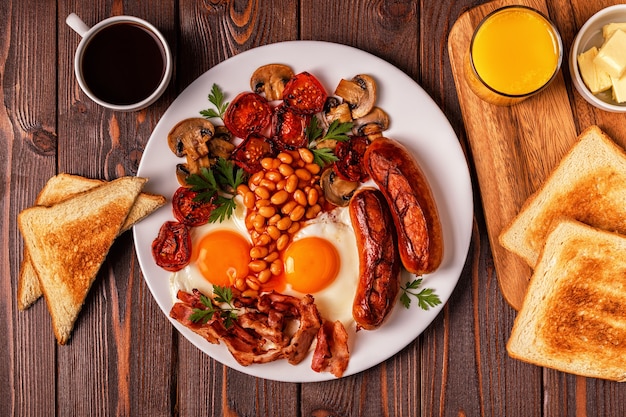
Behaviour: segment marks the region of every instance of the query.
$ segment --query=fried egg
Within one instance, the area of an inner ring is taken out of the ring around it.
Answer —
[[[292,236],[291,242],[281,255],[284,264],[283,275],[275,278],[279,283],[273,286],[281,293],[299,297],[309,294],[313,295],[319,311],[323,318],[334,321],[339,320],[347,327],[354,322],[352,316],[352,304],[358,281],[358,253],[354,231],[351,222],[348,209],[338,207],[331,211],[322,213],[317,217],[303,224],[299,231]],[[210,223],[192,229],[192,258],[190,264],[181,270],[172,274],[170,280],[170,290],[175,303],[178,290],[188,292],[197,289],[204,294],[209,295],[213,293],[213,285],[226,286],[232,285],[237,277],[245,277],[249,274],[248,266],[252,241],[245,224],[246,210],[240,197],[235,197],[236,209],[231,217],[219,223]]]
[[[352,315],[352,305],[358,282],[359,261],[355,235],[347,207],[339,208],[323,213],[303,226],[293,237],[283,256],[286,285],[284,293],[297,296],[308,294],[313,295],[320,314],[327,320],[339,320],[347,327],[354,322]]]
[[[230,286],[237,277],[246,277],[248,273],[248,264],[250,260],[251,239],[245,225],[245,208],[239,196],[235,197],[236,207],[231,217],[219,223],[209,223],[191,229],[192,249],[191,263],[181,270],[172,274],[170,278],[170,291],[175,303],[178,290],[191,293],[193,289],[197,289],[204,294],[209,295],[213,293],[213,285]]]

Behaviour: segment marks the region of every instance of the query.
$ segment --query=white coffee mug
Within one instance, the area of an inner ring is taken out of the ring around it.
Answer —
[[[108,18],[91,27],[87,26],[76,14],[72,13],[66,19],[66,23],[82,37],[74,56],[74,69],[77,80],[84,93],[92,100],[103,107],[118,111],[134,111],[142,109],[155,102],[167,88],[172,74],[172,58],[170,49],[165,38],[154,26],[144,20],[131,16],[116,16]]]

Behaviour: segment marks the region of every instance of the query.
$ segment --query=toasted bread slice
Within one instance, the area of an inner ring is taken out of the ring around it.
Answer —
[[[65,200],[74,195],[106,183],[106,181],[97,179],[90,179],[85,177],[64,173],[51,177],[36,199],[36,204],[39,205],[49,206]],[[142,192],[140,193],[127,218],[122,228],[120,233],[130,229],[133,225],[160,207],[164,205],[166,201],[164,196]]]
[[[80,176],[63,173],[50,178],[39,194],[35,202],[36,205],[49,206],[56,204],[80,193],[106,183],[104,180],[90,179]],[[43,294],[37,277],[30,260],[28,250],[24,247],[23,258],[19,274],[17,294],[17,302],[19,310],[25,310],[33,304]],[[134,224],[165,204],[166,199],[160,195],[144,193],[142,192],[136,200],[119,234],[129,229]]]
[[[539,262],[535,270],[522,306],[514,324],[507,346],[508,353],[511,357],[534,364],[584,376],[626,382],[626,255],[626,236],[597,229],[573,220],[564,220],[549,234]]]
[[[111,246],[121,229],[130,211],[146,180],[138,177],[123,177],[84,192],[72,198],[49,207],[37,206],[25,209],[18,215],[18,224],[45,297],[51,315],[54,332],[59,344],[65,344],[69,338],[75,322],[90,288]]]
[[[553,229],[553,223],[562,217],[574,219],[598,228],[626,234],[626,153],[596,126],[591,126],[580,135],[578,141],[563,158],[541,186],[539,190],[529,197],[518,214],[499,236],[499,241],[502,246],[523,258],[531,268],[535,266],[549,230]]]

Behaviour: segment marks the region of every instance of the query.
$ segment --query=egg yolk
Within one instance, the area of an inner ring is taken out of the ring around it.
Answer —
[[[297,240],[291,243],[285,252],[284,259],[284,267],[286,282],[296,291],[303,293],[314,293],[323,289],[333,282],[336,277],[339,270],[340,258],[337,249],[327,240],[317,237],[308,237]]]
[[[195,246],[194,251],[197,247],[196,264],[203,277],[214,285],[224,286],[228,286],[232,285],[237,277],[246,277],[248,274],[248,265],[250,261],[250,253],[251,245],[245,238],[235,232],[228,230],[218,230],[204,235]]]

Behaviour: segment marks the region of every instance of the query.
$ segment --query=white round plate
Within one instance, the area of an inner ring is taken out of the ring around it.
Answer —
[[[283,360],[244,367],[236,362],[224,345],[213,345],[168,316],[173,303],[169,288],[169,273],[156,265],[151,254],[151,244],[163,222],[173,219],[169,200],[179,185],[175,177],[175,164],[182,162],[167,147],[167,134],[174,125],[185,118],[199,117],[199,111],[212,107],[208,100],[208,95],[214,82],[221,88],[227,100],[231,100],[240,92],[250,90],[249,81],[252,72],[261,65],[279,63],[290,65],[296,73],[307,71],[315,75],[331,95],[340,80],[362,73],[370,74],[377,80],[379,95],[377,105],[390,114],[391,124],[385,136],[402,142],[416,157],[430,183],[439,211],[444,235],[444,259],[438,271],[424,277],[423,287],[433,288],[443,303],[427,311],[420,309],[415,298],[408,310],[398,302],[388,319],[381,328],[371,331],[349,329],[351,352],[350,362],[344,376],[354,374],[379,364],[397,353],[419,336],[436,317],[456,286],[468,253],[473,219],[473,199],[468,167],[457,137],[445,116],[424,90],[403,72],[383,60],[363,51],[342,45],[315,41],[292,41],[259,47],[237,55],[211,68],[186,88],[165,113],[152,134],[144,152],[137,175],[149,179],[144,191],[161,194],[168,198],[168,204],[135,226],[134,237],[138,259],[147,284],[162,311],[183,336],[212,358],[232,368],[253,376],[287,382],[308,382],[335,379],[331,373],[317,373],[310,369],[311,355],[296,367]],[[402,283],[412,278],[405,273]]]

